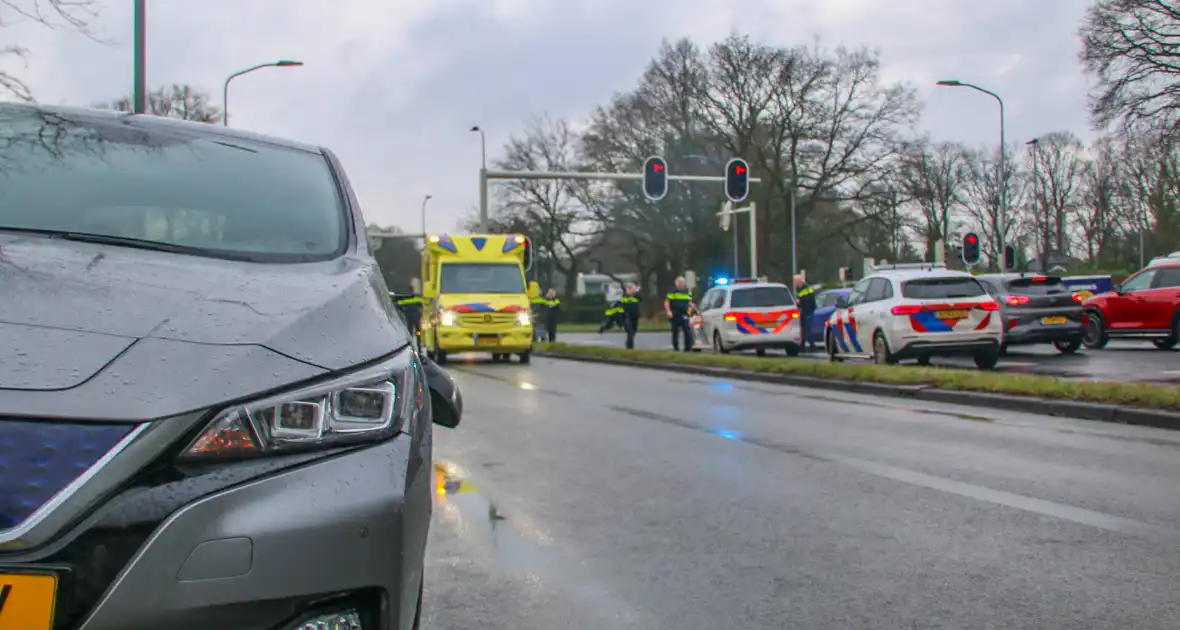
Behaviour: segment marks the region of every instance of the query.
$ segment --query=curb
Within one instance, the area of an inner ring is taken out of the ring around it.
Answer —
[[[923,385],[891,385],[869,382],[849,381],[682,364],[653,362],[543,351],[533,352],[535,356],[554,359],[606,364],[801,387],[842,391],[853,393],[913,399],[1035,414],[1180,431],[1180,413],[1144,408],[1066,400],[1057,400],[981,392],[946,390]]]

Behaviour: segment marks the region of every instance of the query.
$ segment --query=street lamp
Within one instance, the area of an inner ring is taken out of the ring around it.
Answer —
[[[949,87],[963,87],[970,88],[993,97],[999,105],[999,116],[1000,152],[996,186],[1001,186],[998,212],[997,241],[998,239],[997,249],[1000,253],[1000,262],[999,267],[1001,271],[1006,271],[1003,256],[1005,249],[1005,235],[1007,224],[1007,204],[1008,182],[1004,181],[1005,169],[1005,158],[1006,150],[1004,104],[1002,98],[996,93],[973,84],[963,82],[956,80],[944,80],[936,82],[938,86]]]
[[[487,176],[486,153],[486,133],[477,125],[471,127],[470,131],[474,133],[479,133],[481,140],[481,166],[479,174],[480,200],[480,228],[481,232],[487,232],[489,219],[488,215]]]
[[[427,194],[429,195],[425,195],[421,204],[421,226],[424,240],[426,237],[427,230],[426,223],[426,210],[427,202],[432,199],[432,195]]]
[[[232,80],[240,76],[268,67],[296,67],[305,65],[301,61],[287,60],[279,60],[279,61],[264,63],[256,65],[234,73],[227,77],[223,86],[223,125],[228,127],[228,97],[229,87]]]

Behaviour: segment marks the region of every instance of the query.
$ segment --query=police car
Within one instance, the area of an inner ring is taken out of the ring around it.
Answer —
[[[999,304],[971,274],[946,269],[942,264],[919,263],[875,266],[871,274],[856,284],[851,293],[830,316],[825,328],[825,348],[830,360],[839,361],[848,358],[871,358],[877,364],[892,364],[904,359],[915,359],[921,364],[928,364],[932,356],[971,355],[979,369],[991,369],[997,364],[1003,339],[1003,324]]]
[[[793,295],[786,285],[745,278],[730,280],[720,278],[700,301],[702,332],[715,352],[726,353],[736,350],[754,350],[760,357],[769,349],[782,349],[790,356],[797,356],[801,349],[801,343],[799,311]]]

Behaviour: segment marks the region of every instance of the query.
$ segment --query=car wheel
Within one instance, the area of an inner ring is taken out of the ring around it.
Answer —
[[[786,354],[790,357],[797,357],[800,353],[800,348],[796,346],[788,346],[786,349]]]
[[[1053,342],[1054,347],[1062,354],[1071,354],[1079,350],[1082,345],[1082,340],[1079,336],[1065,341],[1057,340]]]
[[[825,340],[824,344],[826,353],[830,362],[843,362],[842,358],[838,356],[838,348],[833,334],[829,330],[825,335]]]
[[[713,352],[723,354],[728,354],[730,350],[724,349],[719,332],[714,332],[713,339]]]
[[[978,368],[982,370],[989,370],[994,369],[998,362],[999,358],[999,353],[995,350],[985,350],[975,353],[974,357],[974,361]]]
[[[531,352],[524,352],[519,354],[519,359],[521,364],[529,364],[531,359]]]
[[[874,335],[873,340],[873,362],[880,365],[889,365],[896,364],[897,360],[889,349],[887,341],[881,331],[877,331]]]
[[[1177,341],[1173,338],[1169,337],[1170,338],[1158,339],[1153,339],[1152,342],[1158,349],[1163,350],[1171,350],[1177,345]]]
[[[1095,310],[1091,310],[1086,312],[1085,324],[1082,341],[1085,346],[1090,349],[1102,349],[1107,345],[1109,338],[1106,333],[1104,320],[1101,314]]]
[[[766,354],[766,350],[762,348],[758,348],[755,352],[758,357],[764,357]]]
[[[929,355],[919,355],[916,359],[918,365],[925,366],[931,366],[932,357]]]

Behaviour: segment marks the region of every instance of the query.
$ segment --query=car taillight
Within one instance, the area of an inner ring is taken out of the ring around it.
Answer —
[[[1030,300],[1030,298],[1026,296],[1013,295],[1005,297],[1005,301],[1008,305],[1017,306],[1021,305],[1028,304]]]
[[[924,307],[920,305],[900,305],[892,307],[891,312],[894,315],[905,316],[918,314],[924,310]]]
[[[1072,297],[1075,302],[1082,303],[1085,299],[1081,293],[1073,293]]]
[[[1000,307],[997,301],[988,301],[977,304],[977,308],[986,311],[998,311]]]

